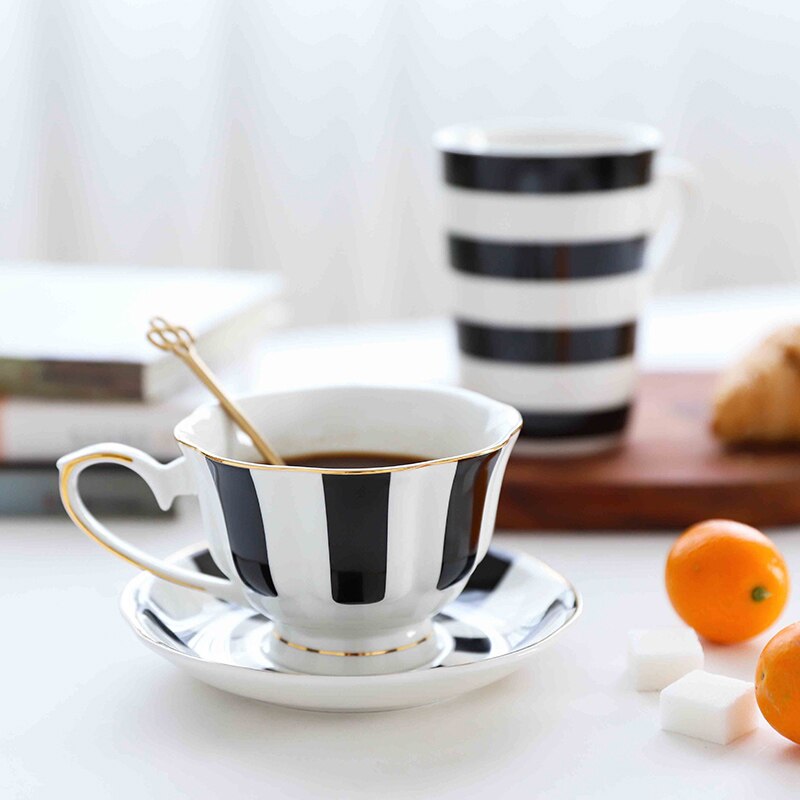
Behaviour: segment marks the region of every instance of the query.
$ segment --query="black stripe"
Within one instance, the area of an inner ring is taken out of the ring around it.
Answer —
[[[622,431],[627,423],[631,407],[629,403],[620,407],[602,411],[592,412],[552,413],[528,412],[522,411],[523,423],[522,436],[530,438],[566,438],[610,434]]]
[[[458,582],[468,574],[475,562],[486,495],[490,479],[500,451],[458,461],[450,493],[443,547],[442,562],[437,588],[444,589]]]
[[[492,277],[531,280],[566,280],[601,277],[628,273],[640,269],[643,265],[646,237],[639,237],[616,241],[570,244],[529,244],[482,241],[450,234],[448,238],[450,264],[458,272]]]
[[[464,592],[472,590],[484,592],[494,591],[509,569],[512,563],[511,559],[494,550],[490,550],[471,575],[465,587]]]
[[[322,474],[326,511],[332,598],[337,604],[366,604],[379,602],[385,595],[387,562],[388,506],[391,472],[363,475]]]
[[[554,329],[553,330],[497,327],[457,321],[458,344],[462,352],[476,357],[508,362],[536,364],[571,364],[607,360],[627,356],[634,353],[636,322],[619,325],[585,328]]]
[[[644,185],[651,181],[653,150],[631,154],[563,157],[525,157],[444,153],[444,166],[445,182],[451,186],[489,191],[524,193],[565,193],[613,190]]]
[[[207,462],[216,485],[225,521],[229,543],[235,567],[243,583],[257,593],[273,597],[277,595],[270,569],[263,520],[250,470],[221,463],[207,458]]]
[[[486,654],[491,652],[491,640],[486,637],[474,638],[453,636],[453,642],[454,650],[458,652],[480,654]]]
[[[212,576],[222,578],[226,577],[219,568],[208,550],[203,550],[194,555],[192,560],[196,567],[201,573]]]
[[[159,617],[149,608],[146,608],[141,611],[141,616],[145,618],[173,644],[178,649],[183,652],[188,653],[192,652],[185,642]]]

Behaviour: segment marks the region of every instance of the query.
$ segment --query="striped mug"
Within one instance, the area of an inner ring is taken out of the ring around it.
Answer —
[[[692,169],[674,159],[653,165],[662,138],[649,126],[618,123],[583,125],[553,122],[525,124],[461,125],[438,131],[434,141],[443,158],[445,190],[445,224],[453,281],[462,384],[518,407],[522,412],[524,424],[518,452],[545,455],[579,454],[601,450],[619,443],[631,411],[636,375],[634,352],[637,325],[652,274],[668,255],[696,194]],[[667,180],[676,184],[678,192],[662,191]]]
[[[204,405],[176,425],[174,436],[183,455],[165,466],[135,448],[109,442],[85,448],[59,459],[61,495],[67,512],[79,528],[120,557],[160,577],[258,610],[275,624],[264,643],[269,659],[289,669],[320,674],[375,674],[415,668],[436,660],[448,647],[447,636],[432,623],[433,615],[458,595],[489,547],[506,462],[523,420],[513,407],[456,387],[413,387],[345,386],[256,395],[240,400],[243,410],[285,456],[304,453],[369,452],[419,453],[425,461],[386,467],[342,469],[263,465],[252,445],[216,404]],[[153,556],[108,531],[87,509],[81,499],[77,478],[86,467],[102,463],[120,463],[140,475],[149,485],[162,508],[168,508],[177,495],[197,495],[209,549],[222,575],[207,576]]]

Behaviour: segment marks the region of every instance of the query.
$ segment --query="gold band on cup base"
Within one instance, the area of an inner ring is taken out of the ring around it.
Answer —
[[[430,637],[427,635],[415,642],[388,649],[358,652],[339,651],[319,649],[292,642],[284,638],[275,630],[273,634],[277,640],[283,644],[300,651],[329,656],[346,657],[364,657],[385,655],[405,651],[418,646],[426,642]]]

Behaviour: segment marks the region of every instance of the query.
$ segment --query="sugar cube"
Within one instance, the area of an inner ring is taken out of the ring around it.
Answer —
[[[660,713],[662,729],[720,744],[726,744],[756,728],[759,718],[753,683],[697,670],[684,676],[663,690],[660,695]]]
[[[689,672],[696,669],[702,669],[704,662],[704,654],[696,633],[688,627],[668,627],[662,628],[629,631],[628,663],[634,686],[638,691],[654,691],[662,689]]]

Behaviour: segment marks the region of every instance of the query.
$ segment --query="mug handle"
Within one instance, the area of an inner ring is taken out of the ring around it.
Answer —
[[[132,447],[115,443],[102,443],[83,448],[60,458],[58,462],[60,495],[67,513],[77,527],[102,546],[122,559],[167,581],[189,588],[208,592],[215,596],[238,603],[242,602],[242,593],[230,580],[205,574],[176,565],[148,554],[112,533],[92,515],[83,502],[79,490],[78,479],[81,472],[91,466],[104,463],[121,464],[138,474],[148,485],[162,510],[168,510],[177,496],[196,494],[185,456],[179,457],[167,464],[160,463],[142,451]]]
[[[700,180],[696,169],[688,162],[680,158],[662,155],[656,163],[655,172],[658,185],[673,184],[678,190],[678,200],[662,204],[661,221],[650,245],[647,259],[649,272],[653,274],[661,270],[668,260],[673,251],[680,232],[689,218],[698,216],[701,208]]]

